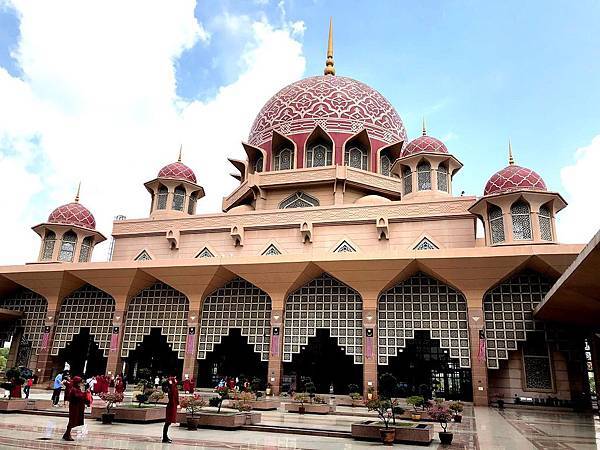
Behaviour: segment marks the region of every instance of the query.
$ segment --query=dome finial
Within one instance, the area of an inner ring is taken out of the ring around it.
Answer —
[[[182,160],[182,144],[180,144],[180,147],[178,157],[178,162],[181,162]]]
[[[509,140],[509,165],[514,165],[515,163],[512,152],[512,147],[510,137]]]
[[[335,72],[333,56],[333,30],[332,17],[330,17],[328,44],[326,64],[324,72],[324,75],[335,75]]]
[[[426,128],[425,119],[423,116],[422,123],[422,135],[425,136],[426,134]]]
[[[78,203],[80,198],[80,192],[81,182],[79,182],[75,198],[74,199],[75,203]]]

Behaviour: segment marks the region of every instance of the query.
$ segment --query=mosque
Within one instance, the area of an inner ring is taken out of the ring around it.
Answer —
[[[597,269],[600,265],[599,234],[588,246],[560,244],[554,219],[567,205],[561,194],[549,188],[538,173],[515,162],[510,148],[507,165],[490,176],[480,196],[455,195],[452,183],[464,166],[442,141],[430,135],[423,124],[422,135],[409,139],[400,115],[381,93],[357,80],[335,74],[331,25],[324,75],[302,79],[280,90],[261,108],[243,145],[247,159],[230,159],[239,186],[223,199],[221,213],[195,214],[205,190],[191,168],[179,160],[165,166],[144,186],[148,193],[149,217],[114,220],[110,261],[90,262],[95,245],[107,239],[97,228],[93,214],[77,198],[51,212],[46,222],[33,226],[41,241],[38,261],[25,265],[0,267],[0,343],[10,342],[9,365],[29,365],[42,381],[50,379],[68,362],[73,372],[125,374],[132,380],[140,369],[195,378],[201,387],[211,387],[220,376],[257,376],[276,393],[299,385],[309,376],[321,392],[348,393],[348,384],[362,385],[364,394],[377,388],[378,374],[394,373],[406,396],[428,385],[444,397],[485,405],[496,399],[553,397],[566,404],[590,395],[591,380],[598,371],[600,308]],[[476,236],[478,222],[483,226],[484,238]]]

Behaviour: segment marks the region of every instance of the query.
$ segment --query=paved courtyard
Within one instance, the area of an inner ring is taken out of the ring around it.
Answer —
[[[72,443],[62,441],[61,437],[67,422],[67,417],[47,414],[61,414],[67,410],[60,408],[54,408],[47,412],[24,414],[0,414],[0,449],[30,448],[41,449],[82,448],[99,449],[268,449],[309,449],[322,450],[345,449],[349,450],[381,447],[380,443],[355,441],[349,438],[326,436],[349,431],[352,423],[374,417],[363,408],[337,407],[338,413],[325,416],[299,415],[276,411],[262,412],[261,426],[271,427],[271,431],[256,431],[248,429],[237,431],[202,430],[189,431],[183,427],[172,426],[170,434],[174,442],[170,445],[160,443],[162,423],[140,425],[117,423],[107,426],[90,419],[86,421],[86,428],[73,435],[77,440]],[[600,444],[600,422],[598,418],[587,414],[506,408],[503,412],[491,408],[466,406],[462,423],[449,425],[455,433],[452,447],[442,447],[437,438],[438,424],[436,428],[436,438],[429,448],[489,449],[596,449]],[[46,398],[48,393],[35,393],[34,398]],[[424,448],[395,444],[397,448]],[[283,429],[297,431],[282,433]]]

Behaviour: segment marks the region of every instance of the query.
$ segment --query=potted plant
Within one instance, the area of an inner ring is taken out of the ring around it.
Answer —
[[[310,400],[311,404],[316,394],[316,387],[314,383],[310,380],[305,383],[305,389],[309,396]]]
[[[300,413],[298,414],[304,414],[305,412],[305,408],[304,403],[309,399],[309,395],[305,393],[298,393],[294,394],[294,401],[300,403],[298,412]]]
[[[447,407],[443,406],[437,406],[432,408],[429,412],[430,417],[434,420],[440,423],[443,431],[439,432],[439,436],[440,440],[443,445],[451,445],[453,437],[453,433],[447,431],[448,422],[452,419],[452,413]]]
[[[356,406],[356,402],[357,403],[362,399],[362,395],[361,395],[359,386],[355,384],[349,384],[348,386],[349,396],[352,402],[352,406]]]
[[[453,412],[454,416],[454,420],[457,424],[462,422],[462,415],[460,414],[463,410],[464,408],[463,403],[459,401],[454,401],[456,402],[452,402],[449,406],[449,409]]]
[[[134,398],[138,403],[138,408],[141,408],[143,404],[147,402],[149,398],[149,395],[145,393],[138,393]]]
[[[373,399],[375,394],[375,390],[373,386],[369,386],[367,390],[367,400],[371,400]]]
[[[425,402],[423,397],[418,395],[416,396],[412,396],[407,398],[406,400],[407,404],[413,407],[413,412],[411,415],[412,420],[417,420],[417,421],[421,419],[421,415],[419,411],[418,412],[418,408],[423,406]]]
[[[393,417],[392,404],[390,400],[383,398],[374,398],[367,401],[366,406],[369,411],[375,411],[384,424],[384,428],[379,429],[381,439],[383,444],[389,446],[393,445],[395,438],[396,430],[394,427],[390,428],[389,424]]]
[[[268,383],[265,391],[266,396],[268,396],[272,395],[272,387],[271,383]]]
[[[102,413],[102,424],[111,424],[114,420],[115,414],[110,411],[117,403],[123,402],[124,397],[123,393],[113,392],[115,393],[100,393],[100,399],[106,402],[106,413]]]
[[[224,400],[229,398],[229,388],[226,386],[218,386],[215,388],[215,392],[218,396],[219,401],[218,404],[218,411],[217,411],[219,414]]]
[[[180,402],[181,407],[185,409],[187,413],[186,417],[186,421],[188,430],[197,430],[198,426],[198,420],[195,415],[204,407],[206,406],[206,401],[198,394],[194,394],[188,397],[184,397]]]
[[[152,403],[156,406],[158,402],[165,398],[165,393],[161,390],[155,390],[149,395],[148,402]]]

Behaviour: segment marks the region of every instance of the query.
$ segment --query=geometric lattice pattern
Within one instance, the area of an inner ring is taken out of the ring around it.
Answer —
[[[359,293],[327,274],[323,274],[289,295],[286,301],[285,308],[283,362],[291,362],[293,355],[300,353],[302,346],[306,346],[310,337],[316,336],[317,329],[329,329],[331,338],[337,338],[337,343],[349,356],[353,356],[355,364],[363,364],[363,354],[362,300]]]
[[[175,162],[170,164],[169,164],[161,169],[158,174],[157,178],[164,178],[188,181],[195,184],[197,181],[196,177],[193,171],[187,166],[180,162]]]
[[[406,347],[406,342],[414,338],[414,332],[422,330],[430,330],[431,339],[439,340],[441,349],[449,349],[449,356],[455,359],[460,363],[460,367],[467,368],[471,367],[467,310],[467,304],[463,295],[452,288],[421,272],[419,272],[385,292],[379,297],[378,306],[378,364],[387,366],[389,358],[398,354],[398,350]]]
[[[488,217],[490,225],[491,237],[492,244],[504,242],[505,238],[503,219],[503,216],[501,208],[495,205],[490,205],[488,213]]]
[[[1,299],[0,300],[0,308],[23,312],[23,316],[11,325],[3,325],[0,334],[0,346],[3,346],[5,341],[10,340],[17,328],[23,328],[23,338],[27,339],[35,350],[39,349],[45,324],[45,320],[47,313],[47,301],[39,295],[27,289],[21,289]]]
[[[532,271],[524,271],[499,285],[486,293],[483,303],[487,349],[487,358],[488,368],[493,369],[499,368],[499,360],[508,360],[508,352],[518,349],[518,342],[524,342],[527,338],[527,334],[536,330],[544,330],[544,324],[533,319],[532,311],[539,303],[550,288],[552,284],[548,279]]]
[[[431,250],[438,249],[438,247],[429,240],[429,239],[425,237],[412,249],[417,250]]]
[[[296,192],[282,201],[279,205],[279,209],[299,208],[306,207],[312,207],[319,206],[319,202],[318,199],[303,192]]]
[[[208,353],[213,351],[215,345],[221,343],[221,338],[227,336],[232,328],[241,329],[241,335],[246,337],[249,345],[253,345],[255,352],[260,354],[262,361],[269,361],[271,300],[265,292],[243,279],[235,278],[211,294],[204,300],[201,314],[198,350],[198,359],[206,359]],[[234,354],[227,357],[235,358]]]
[[[350,252],[356,252],[356,249],[346,241],[344,240],[335,248],[333,252],[339,253]]]
[[[57,318],[57,323],[53,341],[51,355],[58,355],[60,349],[65,348],[79,332],[83,328],[90,328],[90,334],[98,345],[99,349],[104,351],[104,356],[108,356],[110,344],[113,317],[115,309],[115,301],[109,294],[89,285],[85,285],[68,296],[61,305]]]
[[[281,254],[281,250],[280,252],[275,245],[271,244],[262,252],[263,253],[260,255],[265,255],[269,256],[274,255],[279,255]]]
[[[70,225],[74,225],[89,229],[95,229],[96,223],[94,217],[89,210],[79,203],[77,202],[73,202],[56,208],[49,216],[47,221],[51,223]]]
[[[484,196],[494,194],[520,190],[535,190],[546,191],[547,189],[544,181],[539,174],[532,170],[513,164],[506,167],[493,175],[486,184],[484,191]]]
[[[161,333],[170,345],[172,350],[178,352],[178,359],[184,359],[185,345],[187,334],[187,324],[189,308],[189,301],[185,295],[165,284],[159,282],[143,290],[130,301],[127,311],[121,356],[128,357],[130,351],[136,349],[136,345],[143,341],[144,336],[149,335],[152,328],[161,328]]]
[[[136,256],[135,261],[143,261],[152,260],[152,259],[146,250],[144,250]]]
[[[525,202],[519,201],[511,206],[511,210],[513,233],[513,239],[518,240],[528,240],[532,238],[530,211],[529,205]]]
[[[196,256],[196,258],[210,258],[214,257],[214,254],[206,247],[204,247]]]
[[[419,153],[448,153],[447,147],[439,140],[435,138],[428,136],[424,135],[417,138],[411,141],[403,150],[400,157],[404,157]]]
[[[535,333],[530,333],[527,340],[523,346],[523,356],[525,379],[525,386],[527,389],[540,390],[546,390],[551,391],[553,388],[551,363],[548,346],[544,332],[537,332]]]
[[[541,206],[539,210],[539,221],[541,240],[552,241],[551,210],[546,206]]]

